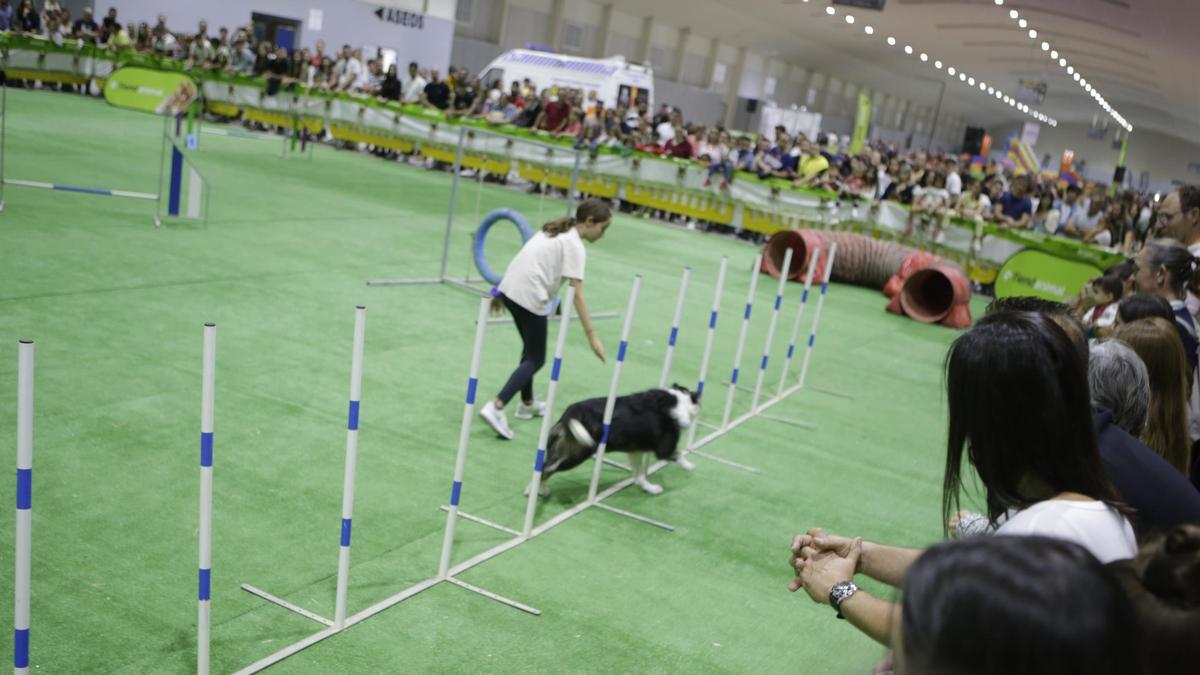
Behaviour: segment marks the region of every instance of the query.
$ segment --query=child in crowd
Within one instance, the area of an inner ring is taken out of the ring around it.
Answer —
[[[1124,288],[1120,279],[1114,276],[1103,276],[1093,280],[1090,286],[1092,306],[1083,314],[1082,321],[1089,327],[1093,329],[1102,329],[1110,327],[1116,322],[1117,316],[1118,304],[1122,297]]]

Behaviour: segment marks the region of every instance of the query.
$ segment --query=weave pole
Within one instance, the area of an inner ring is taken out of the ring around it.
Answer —
[[[560,305],[561,317],[550,380],[547,389],[545,413],[539,436],[538,447],[536,452],[525,517],[521,536],[526,539],[531,537],[539,493],[541,476],[549,435],[553,422],[553,415],[556,392],[561,369],[563,353],[576,291],[574,285],[568,285],[567,291]]]
[[[803,318],[812,282],[820,253],[820,248],[816,247],[812,253],[810,259],[804,287],[800,304],[793,327],[783,367],[776,394],[776,398],[783,397],[790,368],[793,358],[796,344],[799,338]]]
[[[685,299],[690,280],[691,268],[685,267],[683,273],[678,296],[668,340],[664,362],[659,382],[659,388],[666,388],[673,359],[673,354],[675,347]]]
[[[216,324],[206,322],[203,332],[200,481],[199,512],[199,579],[197,643],[197,673],[205,675],[209,672],[210,658],[210,603],[211,569],[212,505],[213,471],[213,428],[215,381]]]
[[[758,406],[762,391],[765,376],[782,305],[784,291],[787,281],[794,249],[788,247],[785,253],[773,309],[769,323],[768,333],[766,337],[759,371],[757,377],[750,410],[752,414],[758,410]]]
[[[830,275],[838,246],[835,241],[831,246],[829,256],[827,261],[821,289],[816,308],[799,379],[798,387],[803,389],[811,359],[823,305],[826,298]]]
[[[641,276],[637,274],[634,278],[621,335],[616,362],[613,366],[613,372],[602,418],[602,435],[594,457],[594,465],[587,498],[588,502],[595,503],[602,466],[608,443],[609,433],[623,365],[627,353],[628,343],[637,302],[637,298],[641,282]]]
[[[709,324],[697,384],[696,393],[703,401],[703,396],[715,334],[720,306],[723,294],[724,286],[728,263],[728,257],[723,255],[719,268],[709,320]],[[695,446],[695,439],[699,423],[699,416],[688,431],[687,450],[691,451]]]
[[[17,459],[15,546],[14,619],[14,675],[26,675],[29,671],[30,637],[32,477],[34,365],[34,342],[20,339],[18,346]]]
[[[761,254],[756,256],[754,264],[751,270],[751,277],[745,310],[734,359],[730,382],[728,387],[725,406],[720,429],[724,430],[728,429],[734,399],[738,385],[739,373],[741,364],[755,296],[762,258]]]
[[[355,322],[352,353],[352,360],[343,487],[342,513],[334,626],[341,629],[345,624],[351,545],[351,536],[354,501],[362,375],[366,313],[366,306],[358,305],[355,311]]]
[[[480,301],[475,333],[475,338],[468,380],[451,493],[437,578],[442,579],[447,577],[449,571],[457,520],[472,420],[474,416],[474,408],[484,339],[490,303],[490,298],[484,297]]]

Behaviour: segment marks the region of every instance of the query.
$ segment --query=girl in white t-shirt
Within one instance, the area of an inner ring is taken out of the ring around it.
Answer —
[[[509,265],[499,285],[493,293],[493,311],[498,312],[506,308],[512,315],[523,345],[520,363],[497,396],[480,410],[480,415],[501,437],[511,440],[514,435],[507,421],[505,406],[519,392],[522,399],[514,416],[520,420],[545,415],[545,405],[534,399],[532,379],[545,363],[548,323],[553,299],[565,281],[575,287],[574,306],[593,352],[604,362],[604,350],[593,328],[584,298],[582,286],[586,262],[586,251],[582,242],[594,242],[600,239],[611,222],[611,210],[606,202],[590,198],[578,206],[575,216],[549,222],[524,245]]]

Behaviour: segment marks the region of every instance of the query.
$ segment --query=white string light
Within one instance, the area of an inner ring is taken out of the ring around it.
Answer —
[[[1048,41],[1043,41],[1040,45],[1043,51],[1049,51],[1050,60],[1057,62],[1087,93],[1092,94],[1100,107],[1128,132],[1132,132],[1133,127],[1111,104],[1104,100],[1098,91],[1082,77],[1074,67],[1068,64],[1067,59],[1051,46]],[[1036,39],[1038,35],[1037,30],[1029,26],[1029,22],[1020,16],[1019,12],[1015,9],[1009,9],[1007,13],[1010,19],[1016,21],[1019,28],[1023,30],[1028,29],[1028,36],[1032,39]],[[1003,0],[995,0],[995,6],[1003,6]]]

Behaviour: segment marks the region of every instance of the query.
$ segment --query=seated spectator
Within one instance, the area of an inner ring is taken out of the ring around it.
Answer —
[[[983,182],[969,175],[963,179],[964,185],[964,191],[960,199],[958,207],[958,215],[963,218],[973,220],[980,220],[984,214],[991,212],[991,205],[990,200],[983,190]]]
[[[801,156],[798,163],[798,175],[794,182],[794,186],[813,186],[819,183],[829,171],[830,163],[826,153],[819,152],[819,146],[815,147],[806,139],[801,145]]]
[[[1107,410],[1111,414],[1113,424],[1133,436],[1141,436],[1145,429],[1151,398],[1149,374],[1145,364],[1133,349],[1123,342],[1114,339],[1096,343],[1090,348],[1088,378],[1093,406]]]
[[[760,135],[757,139],[756,144],[753,170],[760,179],[775,177],[776,173],[782,169],[781,151],[777,147],[771,144],[766,137]]]
[[[912,204],[914,197],[914,191],[916,184],[913,180],[912,167],[906,162],[901,162],[896,176],[884,193],[882,199],[908,205]]]
[[[1197,327],[1185,304],[1186,286],[1196,272],[1196,262],[1189,251],[1180,243],[1170,239],[1159,239],[1148,243],[1136,257],[1137,272],[1135,282],[1138,291],[1157,295],[1168,301],[1175,315],[1175,322],[1189,366],[1189,372],[1195,371],[1197,364],[1197,349],[1199,345]]]
[[[1028,195],[1030,184],[1029,176],[1021,175],[1013,179],[1010,191],[1003,193],[993,205],[995,221],[1000,228],[1025,228],[1030,225],[1032,214],[1032,206]]]
[[[886,164],[880,164],[877,168],[877,178],[878,188],[876,198],[882,200],[886,192],[899,173],[900,163],[900,158],[893,156],[887,160]]]
[[[1177,332],[1172,324],[1163,319],[1155,317],[1122,324],[1113,331],[1113,338],[1126,343],[1138,354],[1148,370],[1151,393],[1150,413],[1142,440],[1185,476],[1189,476],[1191,441],[1188,431],[1189,371]]]
[[[1117,277],[1103,276],[1092,281],[1090,299],[1091,306],[1082,316],[1083,324],[1093,328],[1107,328],[1115,324],[1117,316],[1118,305],[1123,291],[1123,285]]]
[[[934,172],[925,172],[925,185],[914,188],[912,192],[912,207],[909,212],[904,237],[912,236],[915,219],[924,222],[934,221],[937,225],[934,236],[934,242],[939,241],[942,229],[941,222],[949,206],[950,196],[945,186],[946,180],[945,174],[939,170]]]
[[[1103,227],[1103,218],[1107,210],[1108,199],[1102,194],[1091,198],[1087,201],[1086,206],[1081,206],[1079,214],[1068,226],[1066,234],[1073,237],[1083,239],[1096,236]]]
[[[699,161],[711,167],[714,164],[723,162],[728,150],[728,146],[722,142],[722,137],[728,138],[726,133],[713,127],[708,133],[704,140],[701,141],[697,149],[696,156]]]
[[[1086,209],[1082,205],[1080,198],[1083,189],[1075,183],[1067,187],[1063,197],[1056,207],[1058,209],[1060,218],[1055,231],[1064,233],[1072,229],[1077,229],[1076,222],[1084,213]]]
[[[679,159],[692,159],[694,151],[693,147],[687,136],[685,129],[681,128],[676,128],[674,138],[665,146],[665,153],[667,156]]]
[[[1030,226],[1033,231],[1051,235],[1058,234],[1058,224],[1061,218],[1059,213],[1054,207],[1056,199],[1052,191],[1044,191],[1037,200],[1037,206],[1031,218]]]
[[[1132,558],[1136,553],[1134,534],[1098,454],[1084,361],[1077,344],[1052,319],[1036,313],[1000,312],[986,316],[953,343],[946,361],[946,383],[949,408],[949,430],[941,507],[946,517],[957,510],[964,479],[964,454],[982,485],[989,522],[996,525],[997,535],[1039,535],[1078,543],[1103,562]],[[844,580],[850,580],[856,571],[896,587],[921,551],[831,536],[818,528],[796,537],[792,549],[797,578],[790,587],[793,592],[803,586],[815,598],[829,597],[828,578],[813,574],[809,563],[834,556],[853,561]],[[881,643],[891,644],[894,606],[861,590],[858,602],[842,604],[841,611],[852,624]]]
[[[535,129],[548,132],[552,134],[557,134],[565,130],[570,122],[572,108],[564,90],[556,97],[552,97],[544,104],[534,125]]]

